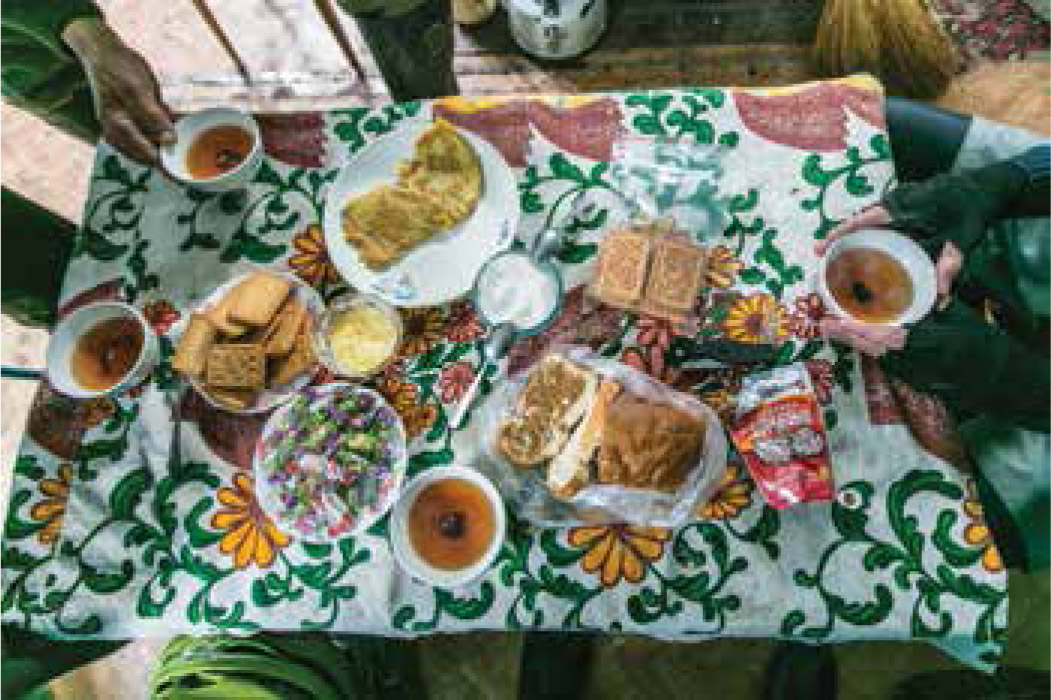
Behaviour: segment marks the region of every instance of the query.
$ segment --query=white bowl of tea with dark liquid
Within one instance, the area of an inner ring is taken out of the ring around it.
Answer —
[[[418,475],[406,485],[392,513],[390,528],[390,540],[395,557],[402,569],[416,579],[439,587],[454,588],[466,585],[478,579],[489,569],[501,549],[506,533],[506,515],[500,495],[490,481],[477,470],[459,466],[432,468]]]
[[[126,303],[106,301],[89,304],[74,311],[54,328],[47,349],[47,375],[50,385],[59,392],[73,398],[86,399],[120,394],[144,381],[159,359],[159,343],[148,323],[138,310]]]
[[[916,322],[928,314],[935,302],[937,291],[935,268],[928,254],[913,241],[900,233],[885,229],[867,229],[843,237],[831,244],[822,258],[816,282],[817,289],[827,309],[834,315],[870,324],[899,326]]]

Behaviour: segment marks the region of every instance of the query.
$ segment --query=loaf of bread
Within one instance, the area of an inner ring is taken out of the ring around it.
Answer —
[[[583,487],[594,480],[591,475],[591,467],[602,440],[608,421],[607,414],[610,406],[622,390],[620,384],[611,380],[603,380],[599,385],[593,399],[584,416],[569,439],[565,447],[551,462],[548,470],[546,483],[554,496],[562,500],[569,500]]]

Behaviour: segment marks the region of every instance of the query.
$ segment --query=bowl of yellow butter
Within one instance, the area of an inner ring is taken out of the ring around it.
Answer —
[[[374,374],[386,365],[396,355],[402,339],[403,329],[401,317],[397,310],[379,298],[369,295],[361,294],[338,300],[330,305],[314,333],[315,349],[320,360],[337,375],[353,378],[363,378]]]

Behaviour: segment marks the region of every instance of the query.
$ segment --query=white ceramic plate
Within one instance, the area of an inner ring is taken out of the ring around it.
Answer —
[[[344,240],[341,220],[342,210],[348,200],[381,184],[395,182],[398,163],[411,157],[416,139],[431,124],[425,120],[407,123],[366,147],[345,165],[328,192],[323,223],[328,253],[334,265],[347,282],[361,292],[373,294],[395,306],[412,307],[437,305],[457,299],[470,291],[479,270],[491,256],[508,248],[514,239],[519,217],[519,198],[514,175],[500,153],[489,143],[469,132],[458,130],[479,156],[482,169],[482,193],[476,209],[469,218],[420,246],[386,270],[374,273],[362,264],[356,250]]]
[[[212,398],[197,379],[192,377],[188,379],[192,387],[213,407],[228,412],[243,414],[256,414],[268,411],[290,399],[309,383],[317,367],[316,363],[287,382],[262,392],[254,405],[245,409],[237,410],[219,403]],[[297,277],[274,270],[260,268],[262,271],[287,279],[293,283],[292,292],[306,304],[316,327],[325,311],[324,303],[317,291]],[[194,311],[199,312],[207,311],[219,302],[225,294],[231,290],[251,273],[245,273],[226,282],[215,289]],[[189,313],[172,330],[172,342],[177,344],[188,322]]]
[[[390,440],[384,443],[389,466],[378,472],[369,472],[367,477],[375,490],[375,498],[352,509],[338,494],[338,487],[331,475],[340,473],[340,465],[332,451],[322,448],[315,452],[306,450],[292,462],[276,463],[282,439],[287,439],[289,430],[304,429],[302,424],[285,426],[287,415],[296,407],[295,403],[284,405],[270,416],[253,453],[253,473],[260,504],[282,529],[308,541],[323,542],[347,535],[356,535],[368,528],[387,512],[398,498],[407,469],[408,460],[407,445],[403,422],[397,413],[381,395],[369,388],[344,382],[305,388],[302,393],[313,410],[329,411],[336,400],[349,395],[358,400],[364,398],[372,404],[364,413],[371,417],[381,413],[390,418]],[[297,483],[300,488],[311,481],[322,484],[308,517],[296,512],[298,506],[285,504],[282,498],[291,498]],[[337,426],[344,437],[354,432],[350,424]],[[349,489],[360,488],[362,482],[356,480]],[[289,463],[295,464],[295,471],[286,468]]]

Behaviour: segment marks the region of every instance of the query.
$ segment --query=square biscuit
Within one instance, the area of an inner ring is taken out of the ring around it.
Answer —
[[[172,368],[177,371],[189,376],[200,376],[204,371],[209,354],[216,337],[216,328],[205,315],[193,314],[177,345],[171,364]]]
[[[206,383],[215,387],[228,388],[257,389],[263,387],[265,380],[265,354],[261,344],[230,343],[213,345],[208,358],[206,373]]]
[[[643,297],[642,312],[663,317],[684,317],[690,314],[702,285],[705,266],[705,253],[702,248],[686,241],[662,240],[655,243],[648,282]]]
[[[263,272],[256,272],[240,283],[234,291],[234,299],[229,310],[229,318],[235,322],[253,327],[266,326],[286,299],[291,287],[291,282],[284,278]]]
[[[637,303],[642,296],[649,267],[653,242],[651,237],[645,233],[631,230],[623,230],[612,233],[602,242],[596,277],[592,287],[592,295],[604,303],[617,307],[631,306]]]
[[[309,336],[310,330],[310,318],[307,317],[293,343],[291,350],[287,356],[277,358],[273,360],[272,385],[281,385],[291,380],[301,373],[311,368],[316,363],[316,357],[313,350],[313,346]]]

